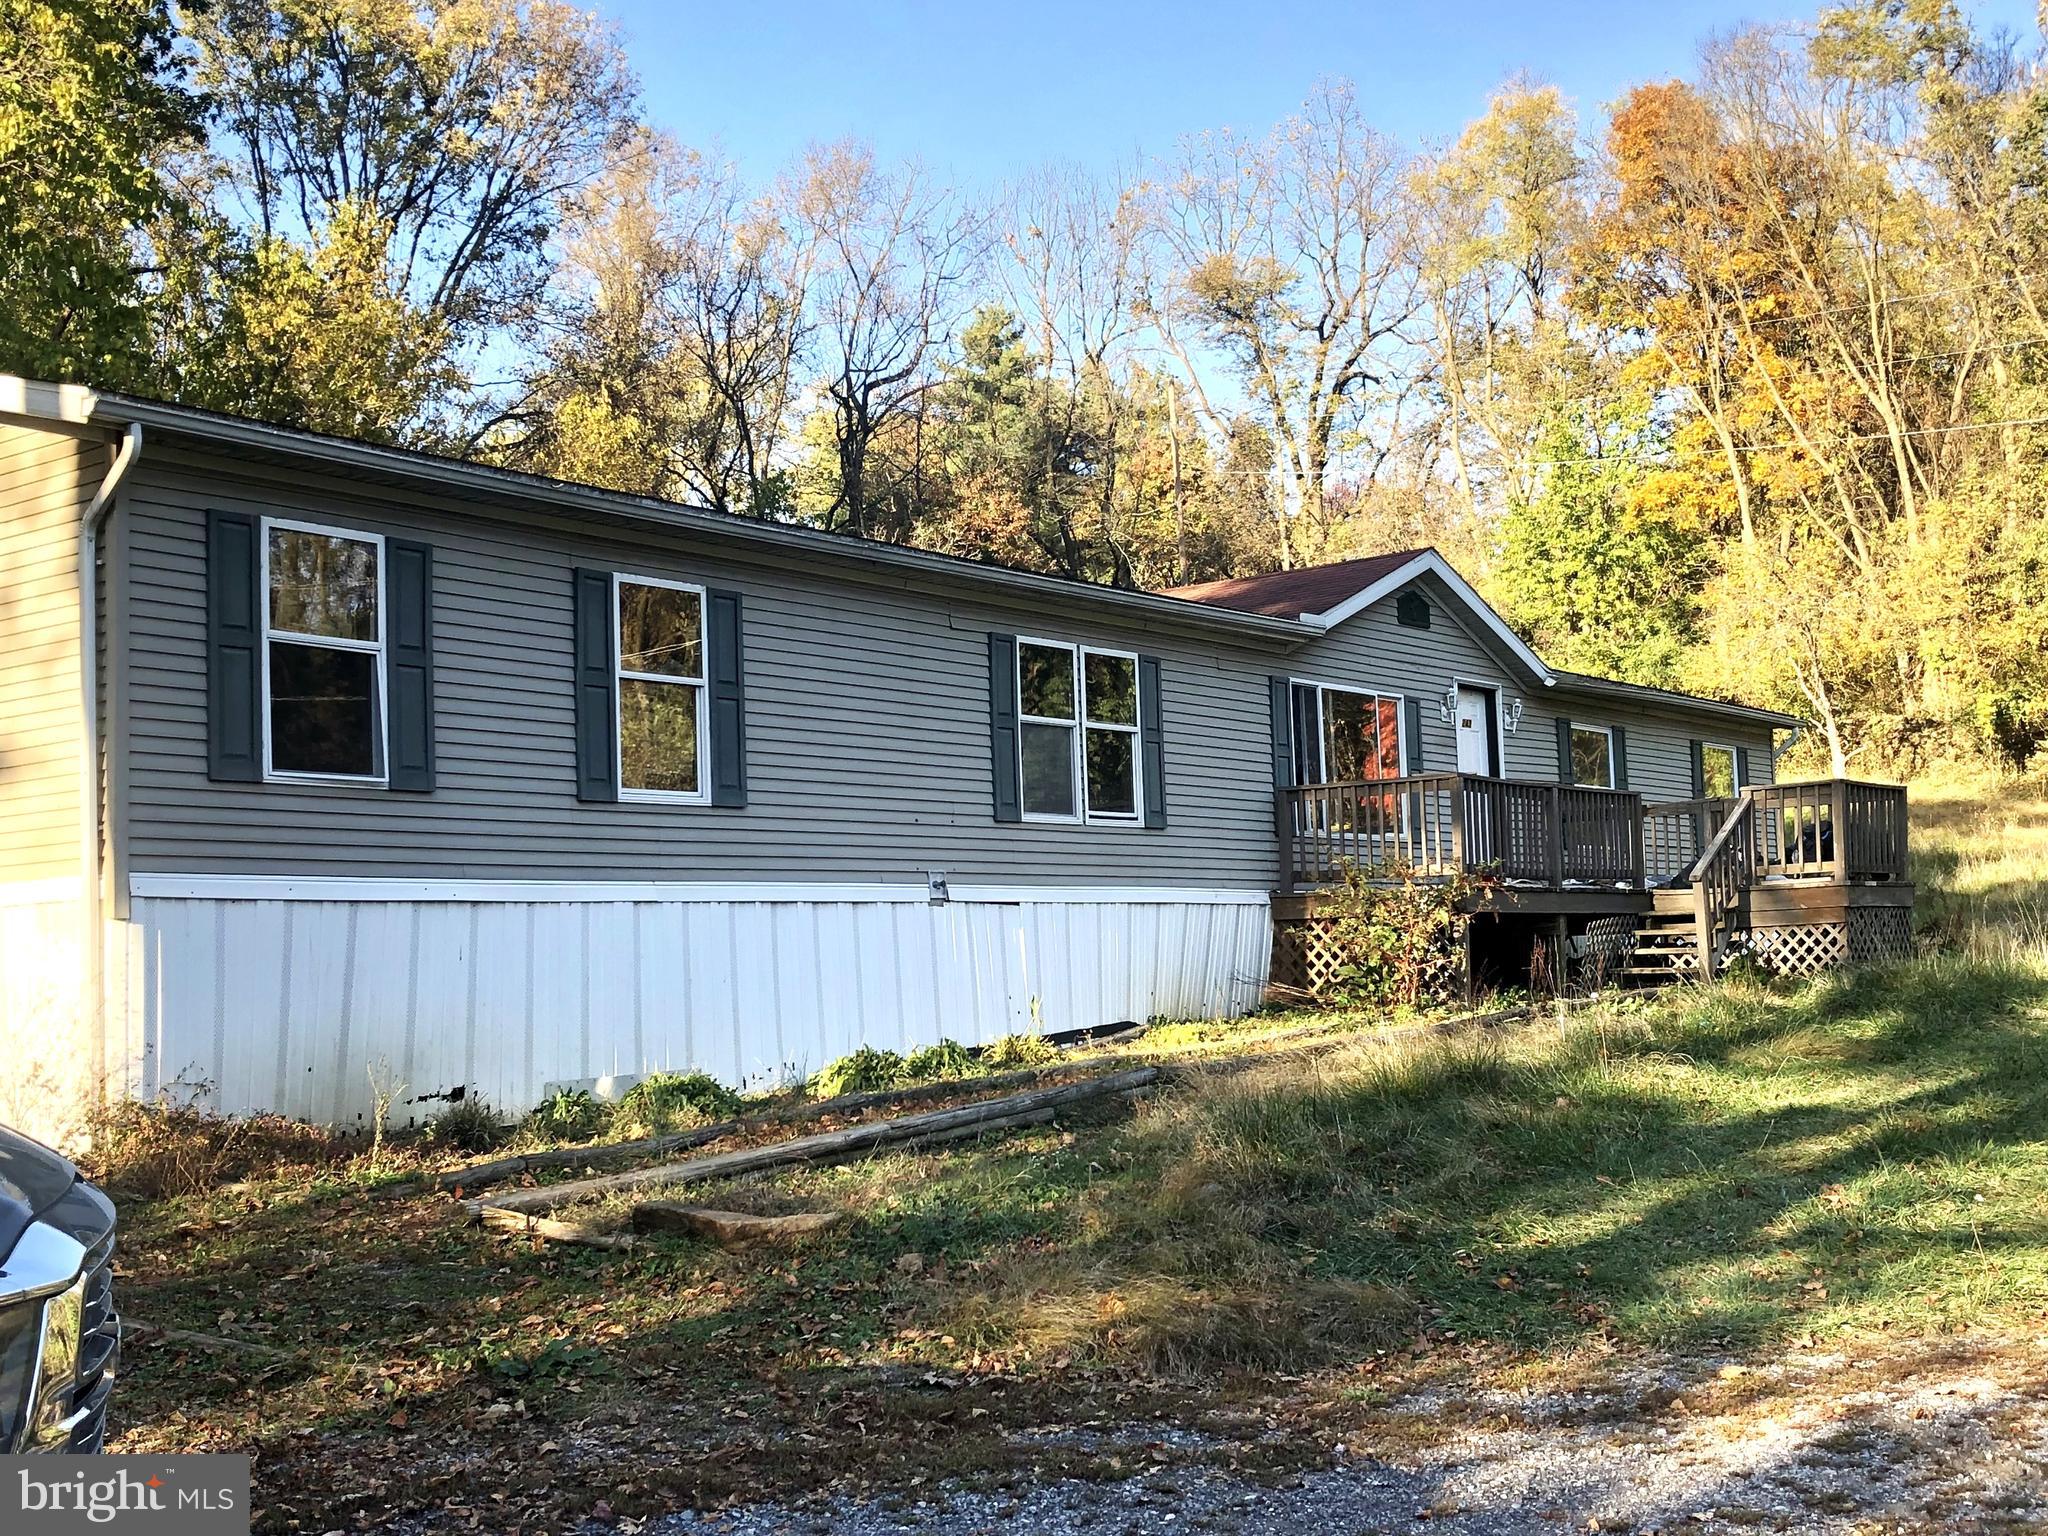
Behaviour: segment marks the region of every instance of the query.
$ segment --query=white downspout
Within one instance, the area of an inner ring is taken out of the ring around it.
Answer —
[[[80,518],[77,554],[80,598],[80,655],[82,736],[80,842],[84,957],[82,1022],[90,1034],[95,1066],[95,1092],[104,1093],[106,1073],[106,1039],[102,1016],[104,1005],[104,916],[100,851],[102,811],[98,717],[97,639],[97,563],[99,530],[112,509],[117,491],[142,451],[143,430],[139,423],[130,423],[96,492]]]

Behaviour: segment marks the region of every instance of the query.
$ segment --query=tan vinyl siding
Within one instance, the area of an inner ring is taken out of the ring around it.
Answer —
[[[78,587],[76,545],[79,514],[97,484],[105,450],[62,433],[0,424],[0,883],[74,876],[78,873],[80,748]]]
[[[627,541],[609,530],[296,479],[266,487],[236,467],[157,451],[143,458],[128,495],[127,826],[133,871],[462,878],[916,882],[937,868],[957,882],[1269,889],[1276,877],[1266,683],[1273,659],[1210,638],[1146,633],[1076,601],[1024,611],[953,592],[856,581],[822,569],[740,561],[702,537],[650,532]],[[437,790],[427,796],[374,789],[212,784],[205,776],[205,510],[210,506],[273,513],[428,541],[434,549]],[[744,593],[749,796],[747,808],[580,804],[574,795],[570,571],[579,564],[709,583]],[[986,634],[993,629],[1146,651],[1162,658],[1168,827],[1003,825],[992,820]]]
[[[1431,627],[1425,631],[1397,623],[1394,595],[1374,604],[1296,653],[1284,666],[1291,676],[1420,698],[1423,764],[1427,771],[1452,771],[1458,766],[1454,726],[1441,718],[1438,704],[1454,681],[1499,686],[1503,702],[1519,698],[1525,703],[1518,731],[1501,733],[1506,776],[1554,782],[1559,775],[1555,723],[1560,716],[1589,725],[1624,727],[1630,788],[1655,801],[1691,798],[1690,741],[1698,738],[1746,748],[1751,782],[1769,782],[1771,733],[1766,726],[1736,726],[1605,696],[1582,695],[1526,684],[1449,605],[1432,583],[1426,590],[1431,606]]]

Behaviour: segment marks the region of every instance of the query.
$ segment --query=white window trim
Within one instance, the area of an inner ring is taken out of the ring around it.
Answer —
[[[1329,783],[1323,695],[1326,691],[1395,702],[1396,742],[1399,771],[1394,777],[1407,778],[1408,749],[1405,693],[1311,677],[1289,676],[1291,710],[1291,689],[1296,686],[1308,687],[1314,691],[1317,721],[1316,741],[1319,782]]]
[[[388,568],[384,535],[360,530],[293,519],[265,516],[259,524],[260,562],[262,729],[264,782],[359,787],[388,787],[388,680],[385,649]],[[374,686],[377,703],[376,739],[372,755],[383,771],[366,775],[314,773],[276,769],[273,764],[272,702],[270,657],[272,640],[313,647],[372,654],[375,658]],[[270,534],[273,529],[313,534],[370,544],[375,547],[377,565],[376,640],[368,642],[275,629],[271,623]]]
[[[1731,743],[1703,740],[1700,743],[1702,792],[1705,796],[1705,754],[1711,750],[1727,754],[1730,766],[1730,779],[1735,793],[1739,795],[1741,787],[1740,776],[1742,757],[1740,750]]]
[[[1143,705],[1141,671],[1136,653],[1101,647],[1081,646],[1076,659],[1077,709],[1080,717],[1077,746],[1078,789],[1086,820],[1109,824],[1130,824],[1142,822],[1144,810],[1142,732]],[[1086,740],[1089,730],[1106,731],[1128,735],[1131,739],[1132,791],[1133,808],[1130,812],[1096,811],[1089,802],[1086,766]],[[1131,670],[1134,720],[1129,724],[1091,719],[1086,691],[1086,662],[1092,655],[1129,662]]]
[[[1021,820],[1029,824],[1142,826],[1145,811],[1142,730],[1144,704],[1142,672],[1135,652],[1035,636],[1017,635],[1012,682],[1017,718],[1018,788]],[[1024,726],[1034,724],[1068,729],[1076,811],[1069,814],[1034,813],[1023,809],[1026,798],[1023,756]],[[1091,729],[1125,732],[1133,737],[1133,808],[1132,812],[1095,812],[1088,807],[1085,748],[1087,731]],[[1074,714],[1069,720],[1026,713],[1022,700],[1022,648],[1027,645],[1066,652],[1069,656]],[[1092,654],[1130,661],[1137,721],[1130,725],[1088,721],[1084,659]]]
[[[1583,787],[1610,790],[1615,790],[1615,755],[1613,729],[1608,726],[1581,722],[1567,719],[1567,730],[1574,735],[1581,731],[1599,734],[1605,738],[1607,745],[1607,762],[1608,782],[1604,784],[1590,784],[1577,780],[1575,762],[1574,769],[1573,787]]]
[[[610,611],[614,714],[614,775],[620,802],[680,805],[710,805],[708,718],[708,669],[709,665],[708,594],[701,584],[616,570],[612,574]],[[623,783],[622,686],[626,679],[695,688],[695,731],[698,790],[691,792],[628,787]],[[623,664],[620,593],[622,584],[633,584],[696,594],[699,604],[699,639],[700,673],[695,679],[629,670]]]

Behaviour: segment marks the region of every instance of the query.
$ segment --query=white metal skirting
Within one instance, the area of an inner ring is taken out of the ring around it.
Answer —
[[[1223,893],[1048,893],[1062,899],[820,900],[786,889],[748,899],[528,900],[493,891],[487,899],[319,899],[295,890],[288,899],[137,894],[109,941],[108,1061],[130,1095],[189,1094],[228,1114],[267,1110],[332,1124],[363,1124],[372,1113],[374,1081],[404,1087],[393,1121],[422,1120],[457,1085],[508,1112],[524,1111],[552,1084],[696,1067],[737,1085],[804,1075],[865,1043],[904,1051],[948,1037],[971,1045],[1022,1030],[1058,1031],[1154,1017],[1235,1016],[1259,1004],[1270,958],[1269,908],[1260,893]]]
[[[74,1144],[82,1131],[85,1108],[98,1095],[99,1061],[93,1039],[82,1018],[84,948],[79,882],[69,881],[0,884],[0,1122],[53,1144]]]

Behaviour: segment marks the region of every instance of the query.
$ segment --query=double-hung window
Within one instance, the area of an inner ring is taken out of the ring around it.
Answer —
[[[1609,728],[1573,723],[1570,727],[1570,757],[1573,783],[1580,786],[1613,789],[1615,785],[1613,733]]]
[[[270,778],[383,782],[386,776],[385,751],[383,540],[378,536],[277,519],[264,519],[262,533],[264,773]]]
[[[707,800],[705,595],[703,587],[648,577],[615,575],[613,586],[613,620],[616,638],[616,723],[620,799],[699,801]]]
[[[1022,638],[1017,643],[1017,686],[1022,814],[1026,820],[1136,822],[1142,813],[1139,740],[1138,658],[1135,654]]]
[[[1733,747],[1704,742],[1700,748],[1702,791],[1707,798],[1722,799],[1733,798],[1737,792],[1737,754]]]

